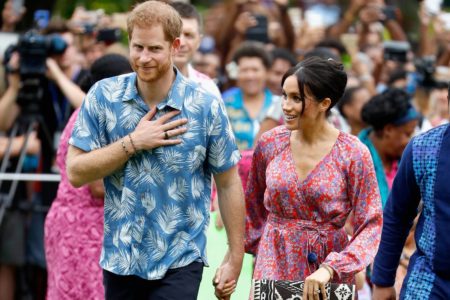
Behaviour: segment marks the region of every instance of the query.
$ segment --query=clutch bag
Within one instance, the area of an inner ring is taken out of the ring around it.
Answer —
[[[263,279],[259,280],[253,280],[253,300],[303,300],[303,293],[304,281],[269,280]],[[356,289],[354,285],[339,283],[327,283],[325,287],[327,294],[327,300],[355,300]],[[325,300],[320,293],[320,299]]]

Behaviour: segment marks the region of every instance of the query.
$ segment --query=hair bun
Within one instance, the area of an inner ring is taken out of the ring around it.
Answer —
[[[337,70],[344,71],[344,65],[342,63],[338,62],[334,59],[330,57],[330,58],[327,59],[327,61],[331,63],[339,69]]]

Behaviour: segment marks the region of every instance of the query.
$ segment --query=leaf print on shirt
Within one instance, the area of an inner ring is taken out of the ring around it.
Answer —
[[[168,193],[169,197],[177,201],[180,201],[186,199],[186,197],[188,190],[188,186],[185,179],[181,177],[177,178],[175,178],[170,184],[168,189]]]
[[[231,154],[230,160],[233,164],[237,164],[240,160],[241,159],[241,155],[239,150],[235,150],[234,152],[233,150],[232,156]]]
[[[115,172],[108,177],[108,183],[110,183],[117,191],[121,191],[123,186],[123,176],[122,172]]]
[[[97,109],[98,108],[100,104],[98,100],[97,99],[97,95],[98,83],[95,83],[92,87],[88,92],[83,102],[84,109],[88,112],[89,115],[94,116],[99,112]]]
[[[122,198],[117,197],[113,197],[109,203],[105,208],[105,215],[107,214],[114,220],[118,220],[131,215],[134,210],[134,206],[137,200],[135,193],[126,187],[124,187],[122,193]]]
[[[173,149],[166,149],[160,154],[160,158],[162,165],[163,165],[172,173],[176,173],[180,171],[182,169],[184,161],[184,156],[180,152]]]
[[[111,134],[115,128],[117,123],[117,119],[115,113],[108,107],[107,106],[104,112],[106,120],[106,127],[109,133]]]
[[[111,231],[111,229],[110,225],[109,220],[104,220],[104,234],[109,235]]]
[[[178,268],[181,267],[186,266],[191,263],[196,259],[196,255],[194,254],[193,256],[192,254],[187,256],[182,256],[176,261],[172,263],[172,267],[174,268]]]
[[[185,98],[184,101],[184,109],[185,107],[187,111],[193,114],[195,114],[199,113],[199,109],[201,109],[201,107],[195,105],[195,100],[193,96],[195,95],[191,94],[190,96]]]
[[[148,262],[148,255],[144,252],[140,251],[140,249],[136,247],[132,247],[132,254],[135,259],[132,261],[132,265],[129,267],[133,270],[136,269],[140,271],[140,272],[144,272],[147,270]]]
[[[133,239],[139,243],[141,243],[143,238],[145,221],[145,217],[144,216],[141,216],[137,217],[135,222],[133,222],[132,232],[131,237],[132,235]]]
[[[86,118],[83,111],[81,109],[75,123],[75,125],[73,131],[73,135],[78,136],[76,137],[83,138],[88,137],[92,134],[91,133],[88,129]]]
[[[113,239],[113,243],[116,247],[120,247],[121,245],[118,243],[120,242],[124,245],[129,246],[131,243],[131,237],[130,232],[131,224],[129,223],[125,223],[120,229],[115,232]]]
[[[194,118],[188,118],[188,123],[186,124],[187,130],[182,136],[183,139],[188,140],[198,139],[198,135],[201,131],[203,129],[201,123],[197,120]]]
[[[226,132],[226,137],[227,139],[231,139],[234,143],[235,141],[235,137],[232,127],[231,122],[229,122],[225,132]]]
[[[227,141],[222,137],[217,140],[213,142],[210,148],[209,160],[210,164],[216,168],[219,168],[226,164],[227,151],[226,147],[227,143]]]
[[[204,183],[203,179],[199,178],[198,176],[194,176],[191,181],[192,195],[195,199],[198,199],[202,197],[204,189]]]
[[[123,128],[130,129],[130,130],[135,128],[141,119],[143,115],[144,114],[140,113],[140,109],[136,103],[131,101],[127,102],[125,102],[121,111],[120,124]]]
[[[156,220],[159,226],[163,231],[165,233],[169,235],[175,232],[177,226],[182,216],[181,210],[180,208],[173,205],[167,205],[169,206],[164,206],[164,209],[160,212],[156,218]]]
[[[164,257],[168,249],[168,246],[165,238],[162,238],[158,232],[156,231],[149,231],[147,236],[146,237],[144,242],[145,242],[146,247],[148,247],[150,255],[150,259],[155,262],[160,260],[163,256]]]
[[[131,257],[130,253],[124,251],[123,252],[121,248],[119,251],[116,251],[109,256],[108,260],[108,264],[114,266],[114,268],[118,268],[121,272],[125,273],[129,273],[129,269],[131,264]]]
[[[110,269],[111,271],[111,268],[118,269],[124,274],[128,274],[130,269],[131,260],[131,256],[130,254],[120,250],[114,250],[109,253],[104,255],[103,258],[102,263],[103,263],[102,267],[105,269]]]
[[[178,257],[182,252],[185,248],[187,244],[190,240],[191,238],[189,234],[183,231],[181,231],[176,234],[172,241],[170,246],[169,255],[173,257]]]
[[[220,105],[219,101],[212,101],[211,104],[211,115],[213,119],[217,118],[219,114]]]
[[[105,98],[110,102],[120,102],[122,99],[123,91],[121,88],[121,81],[115,80],[110,80],[106,82],[107,83],[102,85],[102,93]]]
[[[156,201],[155,196],[149,193],[145,193],[141,196],[142,204],[142,205],[145,209],[146,214],[150,214],[154,209],[156,206]]]
[[[189,225],[192,229],[196,230],[199,226],[203,224],[204,218],[204,217],[201,210],[197,209],[194,205],[190,205],[187,210],[186,213],[186,218]]]
[[[210,119],[205,119],[204,121],[205,125],[204,125],[206,130],[207,130],[209,136],[220,136],[222,133],[222,127],[223,123],[221,118],[217,116],[218,117],[214,116]]]
[[[139,168],[132,168],[132,171],[130,172],[130,176],[132,180],[133,184],[138,185],[145,183],[150,184],[154,186],[158,186],[162,184],[164,177],[162,168],[160,164],[154,161],[150,161],[146,156],[140,162]]]
[[[147,273],[147,277],[150,278],[162,278],[163,276],[166,272],[166,270],[164,266],[159,264],[149,272]]]
[[[206,155],[206,148],[200,145],[196,145],[198,146],[195,146],[194,151],[188,154],[187,162],[189,167],[189,169],[192,173],[200,167],[203,163],[205,159]]]

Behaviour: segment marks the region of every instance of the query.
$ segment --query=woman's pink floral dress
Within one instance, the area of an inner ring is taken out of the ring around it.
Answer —
[[[290,131],[284,126],[280,126],[262,136],[255,149],[246,192],[246,251],[256,255],[256,263],[253,277],[257,279],[302,280],[316,270],[322,262],[334,268],[336,274],[333,281],[338,282],[353,283],[355,274],[371,263],[376,253],[380,239],[382,223],[381,201],[372,161],[369,151],[357,138],[345,133],[341,132],[332,149],[301,182],[298,178],[290,146]],[[343,228],[349,213],[354,210],[354,236],[349,240]]]
[[[68,149],[68,143],[78,111],[78,109],[72,116],[62,134],[57,154],[57,164],[61,173],[61,180],[56,198],[53,202],[45,222],[45,251],[47,263],[48,277],[47,300],[76,299],[89,300],[104,299],[104,290],[102,282],[102,271],[99,265],[99,261],[103,236],[103,199],[95,199],[91,194],[87,186],[76,188],[69,183],[66,172],[66,156]]]

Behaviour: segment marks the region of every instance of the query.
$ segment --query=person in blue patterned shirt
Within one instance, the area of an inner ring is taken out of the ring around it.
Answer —
[[[70,182],[76,187],[104,177],[105,189],[104,241],[100,263],[103,269],[106,299],[196,299],[204,265],[207,261],[205,250],[207,229],[209,221],[211,174],[217,185],[220,206],[229,240],[229,250],[213,281],[218,299],[228,299],[236,286],[243,260],[244,208],[243,192],[236,165],[240,156],[222,101],[182,75],[173,65],[173,57],[180,45],[181,20],[177,12],[167,4],[156,1],[146,1],[136,6],[130,14],[127,21],[130,49],[130,62],[135,72],[103,80],[95,84],[87,94],[74,127],[67,157],[67,172]]]

